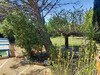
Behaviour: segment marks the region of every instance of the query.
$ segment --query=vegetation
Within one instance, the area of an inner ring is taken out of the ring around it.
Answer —
[[[28,15],[23,14],[25,13],[19,10],[14,10],[16,11],[12,11],[14,12],[8,16],[2,23],[1,28],[1,32],[7,36],[14,36],[16,40],[15,40],[17,45],[19,45],[21,47],[25,48],[26,51],[25,54],[29,60],[29,58],[33,58],[34,54],[32,51],[33,46],[36,50],[36,46],[40,47],[38,49],[38,50],[42,50],[42,45],[43,47],[42,41],[40,37],[40,35],[38,31],[36,26],[32,24],[33,22],[29,20],[30,16],[27,14]],[[34,23],[35,25],[35,22]],[[33,29],[35,30],[32,30]]]
[[[56,36],[62,34],[65,38],[65,48],[68,48],[68,37],[72,35],[82,35],[80,34],[81,32],[80,28],[81,30],[81,25],[80,27],[82,19],[83,15],[82,17],[83,13],[83,10],[75,9],[74,11],[68,10],[70,11],[67,11],[63,10],[59,12],[61,13],[55,13],[52,18],[49,19],[49,22],[47,27],[48,29],[49,34],[54,36],[55,34]]]
[[[99,30],[100,24],[100,13],[99,15],[100,11],[100,1],[98,0],[94,0],[94,7],[93,11],[94,9],[93,20],[93,26],[96,27],[97,30]]]
[[[75,52],[73,47],[72,46],[72,50],[67,51],[67,56],[66,54],[65,56],[66,52],[65,50],[63,54],[60,48],[59,51],[58,59],[55,59],[57,60],[52,62],[53,64],[53,70],[52,70],[54,74],[59,75],[57,74],[62,75],[62,74],[65,75],[74,75],[72,74],[77,75],[96,75],[97,73],[96,69],[96,65],[92,65],[95,64],[96,64],[96,62],[95,58],[98,50],[97,51],[97,47],[95,41],[93,41],[94,33],[95,28],[93,28],[92,23],[93,19],[92,21],[93,12],[91,9],[90,11],[86,13],[83,20],[83,25],[81,25],[85,27],[83,27],[84,29],[84,31],[89,40],[85,45],[82,41],[80,48],[79,49],[78,57],[74,57],[76,56],[76,52]],[[51,65],[50,67],[52,68]]]
[[[96,62],[95,58],[98,50],[97,47],[96,42],[92,39],[95,38],[97,34],[94,33],[98,31],[100,24],[99,26],[100,21],[99,23],[100,18],[98,14],[100,11],[99,1],[97,0],[94,1],[94,12],[92,8],[84,13],[83,8],[81,11],[81,8],[77,9],[74,6],[75,11],[67,10],[60,10],[62,11],[58,13],[54,13],[52,17],[49,20],[48,25],[45,25],[45,21],[44,19],[45,17],[55,6],[60,5],[59,2],[61,0],[56,0],[54,1],[50,0],[7,0],[7,2],[6,2],[2,0],[1,1],[0,6],[4,7],[5,9],[8,6],[12,7],[11,11],[9,8],[7,11],[9,10],[9,13],[4,10],[4,8],[2,11],[0,8],[0,13],[4,13],[2,12],[5,11],[6,15],[2,15],[2,19],[0,19],[0,22],[2,22],[0,25],[0,32],[4,34],[6,38],[6,36],[14,37],[15,39],[15,43],[21,47],[23,47],[25,50],[24,54],[27,58],[28,61],[30,58],[30,61],[34,60],[35,56],[35,54],[37,51],[37,55],[36,56],[40,58],[39,59],[44,58],[49,56],[48,60],[52,60],[52,66],[49,64],[48,64],[51,68],[53,73],[56,75],[81,75],[96,75],[96,65],[95,67]],[[39,56],[39,51],[43,52],[42,51],[42,48],[45,47],[46,53],[48,56],[43,56],[42,57],[42,52],[40,57]],[[71,36],[72,35],[81,35],[81,37],[80,38]],[[62,51],[62,46],[65,46],[65,49],[63,50]],[[72,49],[68,48],[68,43],[71,48]],[[75,50],[76,47],[74,46],[78,46],[77,50]],[[5,4],[4,6],[2,5],[7,3],[7,6]],[[34,51],[33,49],[38,50],[36,51]],[[63,4],[66,5],[66,4],[67,3]],[[82,36],[84,35],[85,37]],[[51,39],[50,37],[51,35]]]
[[[46,49],[49,56],[50,52],[49,54],[50,50],[54,48],[54,47],[51,42],[50,38],[47,32],[47,30],[44,24],[44,18],[54,7],[55,6],[56,6],[58,2],[59,4],[59,0],[55,0],[53,3],[52,0],[50,1],[46,0],[40,1],[42,0],[36,0],[38,1],[32,0],[34,1],[29,0],[23,1],[25,0],[12,0],[14,1],[10,0],[4,1],[4,3],[2,1],[4,0],[1,0],[1,1],[0,5],[2,3],[5,4],[5,2],[8,2],[12,8],[17,9],[23,10],[25,13],[29,13],[31,15],[30,19],[32,20],[36,20],[38,29],[40,36],[43,41],[43,43],[45,47],[45,49]],[[44,10],[46,12],[47,13],[43,14]],[[5,8],[8,6],[3,6]],[[47,10],[48,8],[48,12]]]
[[[47,51],[46,51],[49,56],[51,51],[51,50],[55,50],[55,47],[53,46],[49,36],[47,32],[47,28],[45,26],[44,19],[47,14],[56,6],[59,5],[60,0],[53,0],[55,1],[49,0],[51,1],[45,0],[40,1],[42,0],[25,0],[27,1],[23,0],[15,0],[11,1],[13,0],[8,0],[8,1],[11,5],[13,8],[13,3],[15,7],[16,5],[16,8],[22,10],[26,13],[29,13],[31,16],[30,20],[31,19],[32,20],[36,20],[37,24],[36,25],[38,28],[39,33],[42,40],[45,48]],[[45,11],[45,15],[44,13]]]
[[[70,52],[69,50],[66,58],[66,59],[62,56],[61,52],[61,48],[59,51],[59,56],[57,60],[52,62],[53,66],[50,66],[52,70],[52,72],[56,75],[63,75],[61,74],[66,75],[74,75],[72,74],[77,75],[96,75],[97,74],[96,67],[96,59],[95,61],[96,54],[94,48],[95,46],[96,48],[95,42],[92,42],[92,46],[91,46],[94,51],[95,52],[91,52],[91,48],[90,49],[88,44],[87,46],[82,43],[79,49],[78,59],[77,57],[74,56],[76,56],[76,52],[74,50],[73,52],[73,48]],[[97,53],[97,48],[96,51]],[[90,54],[91,53],[91,56]]]

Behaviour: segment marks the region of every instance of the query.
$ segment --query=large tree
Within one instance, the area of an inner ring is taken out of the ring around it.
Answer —
[[[13,0],[13,4],[11,5],[19,7],[21,9],[26,12],[29,12],[32,16],[31,15],[31,20],[35,19],[37,23],[39,32],[40,32],[41,39],[43,40],[43,43],[48,53],[50,53],[50,50],[53,50],[52,47],[53,49],[53,46],[49,36],[47,32],[47,30],[44,24],[44,20],[43,22],[45,16],[53,9],[54,9],[55,6],[60,5],[62,4],[58,3],[61,1],[59,0]],[[65,3],[64,5],[68,4],[69,3]],[[10,3],[12,3],[11,0]]]
[[[38,29],[40,33],[41,38],[43,41],[43,43],[46,49],[48,54],[51,52],[49,51],[54,49],[54,48],[51,41],[49,36],[47,32],[47,30],[44,24],[44,19],[46,15],[56,7],[63,5],[66,5],[71,3],[68,3],[60,4],[60,0],[7,0],[11,6],[17,8],[15,9],[20,9],[27,13],[30,13],[31,17],[30,19],[33,20],[33,19],[36,20],[36,24],[38,27]],[[74,4],[73,3],[75,4],[76,3],[74,2],[70,4]]]

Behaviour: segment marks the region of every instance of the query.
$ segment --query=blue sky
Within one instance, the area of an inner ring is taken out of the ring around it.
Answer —
[[[69,9],[73,10],[73,6],[75,6],[75,8],[80,8],[78,7],[83,6],[82,9],[87,10],[85,9],[90,9],[91,6],[93,9],[93,4],[94,0],[61,0],[61,3],[65,3],[70,2],[68,3],[73,2],[79,1],[77,5],[70,4],[65,6],[61,6],[63,7],[57,9],[57,11],[60,11],[62,9],[69,10]],[[47,23],[51,15],[50,14],[52,13],[48,14],[45,18],[45,19]]]

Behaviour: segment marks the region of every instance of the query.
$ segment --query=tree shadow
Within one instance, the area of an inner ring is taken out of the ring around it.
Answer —
[[[21,66],[18,64],[16,64],[9,67],[12,69],[16,69]]]
[[[16,69],[22,66],[24,66],[28,64],[26,61],[20,61],[20,62],[9,67],[12,69]]]
[[[64,47],[66,46],[60,46],[62,47],[58,47],[58,50],[60,48],[62,54],[62,58],[63,57],[67,58],[65,57],[70,56],[71,58],[73,51],[74,53],[74,57],[73,58],[75,59],[79,57],[79,47],[81,46],[70,46],[67,48]],[[68,52],[70,52],[70,55],[68,55]]]
[[[69,52],[74,51],[77,52],[75,51],[79,51],[79,47],[81,46],[70,46],[67,48],[66,49],[64,45],[60,46],[62,47],[56,47],[59,49],[63,52],[64,51],[69,51]]]

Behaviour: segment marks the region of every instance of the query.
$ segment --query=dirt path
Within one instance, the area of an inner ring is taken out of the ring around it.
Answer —
[[[19,58],[13,57],[14,58],[1,59],[0,62],[0,66],[6,61],[8,61],[4,64],[5,65],[1,67],[0,70],[0,75],[52,75],[52,73],[50,69],[46,67],[37,65],[30,65],[26,63],[26,62],[21,59],[23,58]],[[26,69],[26,70],[25,71],[25,69]]]
[[[9,58],[9,60],[5,63],[4,67],[3,65],[1,69],[0,67],[0,75],[18,75],[18,73],[19,73],[23,70],[29,66],[30,65],[23,63],[25,62],[20,62],[20,60],[15,58]],[[1,60],[0,61],[0,65],[4,63],[7,59],[3,59]]]

